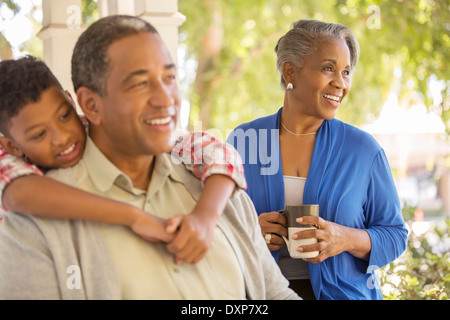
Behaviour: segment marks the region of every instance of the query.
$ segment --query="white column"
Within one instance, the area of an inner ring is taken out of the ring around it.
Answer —
[[[178,12],[178,0],[99,0],[98,7],[101,18],[109,15],[122,14],[138,16],[151,23],[158,31],[165,42],[175,62],[177,62],[178,36],[178,27],[184,23],[186,19],[185,16]]]
[[[133,0],[98,0],[98,9],[101,18],[106,16],[119,14],[130,15],[135,15],[135,4]]]
[[[71,79],[71,60],[73,49],[78,38],[84,30],[82,23],[81,12],[82,14],[81,0],[42,0],[43,16],[43,28],[38,35],[43,41],[44,52],[43,59],[61,83],[64,88],[70,91],[74,99],[73,85]]]
[[[170,52],[175,63],[177,63],[178,35],[178,27],[185,23],[186,17],[178,11],[178,0],[135,0],[136,15],[151,23],[158,31],[165,42]]]

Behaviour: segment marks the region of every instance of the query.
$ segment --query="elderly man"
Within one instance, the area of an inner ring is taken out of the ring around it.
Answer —
[[[289,289],[287,280],[283,277],[260,235],[259,227],[253,205],[244,192],[230,200],[216,227],[213,242],[207,255],[197,264],[175,264],[172,254],[168,252],[165,243],[148,243],[124,227],[95,222],[42,219],[10,213],[2,224],[0,232],[0,271],[0,298],[77,299],[299,299],[297,295]],[[191,211],[201,192],[201,183],[182,166],[172,163],[167,153],[172,147],[172,134],[179,114],[180,100],[175,66],[161,38],[151,25],[139,18],[127,16],[109,16],[91,25],[80,38],[74,50],[72,62],[72,76],[79,104],[89,121],[89,136],[83,158],[75,167],[48,172],[49,176],[90,192],[133,204],[160,217],[164,220],[178,214]]]

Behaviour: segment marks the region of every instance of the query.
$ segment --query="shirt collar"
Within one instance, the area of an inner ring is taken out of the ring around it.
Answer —
[[[128,178],[125,174],[120,171],[116,166],[109,161],[103,153],[102,153],[91,139],[92,138],[88,137],[87,138],[83,160],[86,166],[86,169],[92,181],[97,189],[102,192],[106,192],[115,182],[119,177]]]
[[[101,192],[105,192],[115,185],[132,193],[134,189],[130,178],[113,164],[106,157],[97,147],[90,137],[87,137],[83,162],[85,163],[87,171],[96,188]],[[162,154],[155,157],[155,163],[154,170],[148,192],[153,193],[157,191],[165,180],[170,177],[172,180],[183,183],[182,179],[175,171],[169,154]]]

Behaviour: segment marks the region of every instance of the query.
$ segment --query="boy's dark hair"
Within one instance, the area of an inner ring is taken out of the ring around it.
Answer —
[[[82,86],[89,88],[101,96],[106,95],[106,81],[108,76],[109,66],[109,61],[107,58],[107,51],[110,45],[116,41],[131,35],[148,32],[158,34],[157,30],[148,22],[138,17],[123,15],[111,15],[103,18],[95,22],[88,27],[79,38],[76,44],[73,52],[71,65],[72,69],[72,80],[75,92]]]
[[[63,89],[59,82],[44,62],[32,56],[26,56],[16,60],[6,60],[0,61],[0,132],[4,135],[9,137],[9,133],[10,119],[15,116],[29,103],[35,103],[39,101],[43,92],[49,88],[55,86]]]

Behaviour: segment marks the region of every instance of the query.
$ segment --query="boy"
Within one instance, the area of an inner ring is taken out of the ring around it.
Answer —
[[[202,164],[185,165],[204,183],[204,192],[190,215],[180,215],[165,221],[127,204],[100,197],[60,183],[44,176],[42,171],[54,168],[65,168],[74,166],[83,156],[86,134],[85,129],[75,111],[72,101],[63,91],[60,84],[44,63],[32,57],[26,57],[15,61],[9,60],[0,62],[0,131],[4,136],[0,137],[0,144],[6,151],[0,150],[0,199],[7,210],[49,218],[86,219],[127,226],[144,239],[154,242],[161,241],[168,242],[177,262],[196,263],[205,255],[211,243],[215,225],[228,199],[236,187],[247,188],[241,164],[228,161],[224,164],[219,163],[224,159],[214,159],[203,153]],[[201,144],[203,148],[210,143],[216,148],[223,149],[226,155],[237,161],[236,151],[205,134],[186,136],[175,146],[172,155],[180,155],[185,151],[196,151],[195,145]]]

